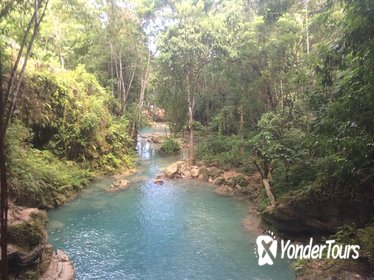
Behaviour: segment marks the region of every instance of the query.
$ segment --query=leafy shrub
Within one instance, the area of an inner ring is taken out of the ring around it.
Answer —
[[[369,259],[370,263],[374,264],[374,237],[373,239],[374,233],[374,226],[372,225],[365,228],[361,229],[360,228],[357,232],[358,239],[362,248],[362,249],[366,250],[369,254]]]
[[[237,167],[250,164],[248,161],[250,150],[245,141],[236,136],[217,136],[213,137],[209,137],[203,142],[198,145],[196,151],[196,159],[211,162],[216,162],[223,166],[233,166]]]
[[[8,129],[8,152],[7,157],[11,181],[10,184],[10,196],[15,199],[16,203],[23,206],[47,208],[62,204],[66,198],[81,190],[91,176],[90,172],[80,167],[74,162],[59,159],[49,151],[41,151],[30,147],[26,140],[30,138],[30,132],[19,123],[15,123]]]
[[[175,153],[179,151],[180,150],[180,146],[178,142],[174,139],[170,138],[167,138],[163,143],[161,147],[161,150],[166,153]]]
[[[263,189],[260,194],[258,199],[257,206],[257,210],[260,212],[264,212],[270,204],[270,200],[267,196],[265,190]]]
[[[116,170],[130,168],[134,163],[135,154],[133,150],[133,142],[128,134],[129,118],[116,116],[118,110],[118,102],[106,92],[98,83],[95,77],[87,72],[81,65],[74,70],[68,71],[56,74],[48,72],[36,72],[28,79],[24,88],[31,84],[32,89],[29,94],[25,94],[19,103],[22,113],[17,116],[27,127],[31,126],[33,130],[33,145],[40,149],[47,149],[62,158],[77,162],[85,168],[105,173],[110,173]]]
[[[193,120],[193,127],[194,131],[205,131],[206,128],[205,127],[201,122],[195,120],[194,122]]]

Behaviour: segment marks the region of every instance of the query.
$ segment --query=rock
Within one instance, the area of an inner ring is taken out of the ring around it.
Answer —
[[[151,142],[155,143],[156,144],[161,143],[162,141],[162,137],[159,135],[153,135],[151,138]]]
[[[18,271],[24,268],[32,266],[38,263],[42,256],[44,249],[45,245],[43,244],[39,244],[31,249],[32,250],[25,250],[25,249],[13,244],[9,244],[8,247],[8,256],[9,268],[10,272],[14,271]]]
[[[11,279],[39,279],[40,274],[45,270],[49,263],[52,252],[52,246],[47,244],[47,234],[46,230],[47,218],[46,212],[33,208],[26,208],[15,206],[17,207],[11,207],[9,212],[8,239],[8,266]]]
[[[156,178],[154,181],[154,183],[158,185],[162,185],[164,182],[165,181],[160,178]]]
[[[162,179],[164,176],[164,174],[160,174],[156,175],[156,179],[155,177],[156,181],[158,179]]]
[[[184,173],[188,174],[186,173],[190,173],[191,167],[192,166],[190,166],[188,161],[181,161],[181,163],[179,167],[178,173],[182,174]]]
[[[53,253],[52,259],[49,266],[47,270],[39,279],[42,280],[74,280],[75,278],[75,272],[74,267],[70,261],[68,257],[63,251],[59,250],[57,250],[57,251]]]
[[[215,190],[216,193],[222,195],[228,196],[232,196],[234,193],[234,189],[232,187],[225,185],[223,186],[217,187]]]
[[[223,185],[225,183],[225,179],[221,176],[219,177],[218,177],[215,179],[213,183],[216,185]]]
[[[211,177],[209,177],[208,181],[209,183],[213,183],[214,181],[215,180]]]
[[[230,179],[226,180],[227,185],[231,187],[234,187],[236,184],[235,180],[232,178],[228,178]]]
[[[208,181],[209,179],[209,178],[208,174],[204,173],[201,173],[198,177],[198,179],[205,180],[203,181]]]
[[[207,172],[207,168],[204,166],[203,166],[199,168],[198,177],[198,179],[201,179],[205,181],[208,181],[209,177],[208,173]]]
[[[235,183],[236,186],[238,183],[238,185],[243,186],[247,184],[247,180],[246,179],[243,175],[240,174],[234,177],[233,178],[233,179]]]
[[[205,175],[209,174],[207,172],[207,168],[205,166],[201,166],[199,169],[198,176],[202,175],[203,174],[207,174]]]
[[[173,178],[176,179],[182,179],[183,178],[181,174],[180,173],[176,173]]]
[[[177,161],[168,166],[164,171],[165,176],[171,178],[175,177],[176,174],[180,173],[181,167],[184,162],[185,161]]]
[[[45,211],[35,210],[30,212],[27,217],[23,220],[19,220],[9,224],[8,231],[8,241],[20,247],[31,248],[45,242],[47,238],[46,232],[47,216]],[[35,209],[34,207],[29,209]]]
[[[110,185],[110,187],[106,190],[109,192],[115,192],[127,189],[129,187],[130,181],[129,181],[125,179],[120,179],[122,180],[117,181]]]
[[[212,177],[214,178],[218,177],[224,173],[223,170],[221,170],[218,168],[214,166],[210,167],[208,167],[207,170],[207,174]]]
[[[181,174],[181,176],[183,179],[187,179],[191,178],[191,172],[187,170],[185,172],[184,170]]]
[[[196,166],[192,166],[190,171],[192,179],[193,178],[197,178],[199,174],[199,168]]]
[[[236,184],[235,187],[235,189],[240,190],[238,191],[242,190],[242,187],[238,184]]]
[[[352,200],[351,194],[345,193],[334,193],[327,197],[320,197],[324,192],[321,191],[322,188],[316,187],[315,189],[311,189],[307,195],[303,196],[296,195],[283,197],[277,201],[275,209],[271,212],[267,207],[264,209],[260,209],[262,218],[265,222],[274,226],[278,229],[289,234],[299,234],[303,232],[325,232],[332,233],[336,231],[336,228],[343,226],[344,224],[355,223],[358,228],[363,226],[369,221],[374,209],[372,198],[362,196],[361,199]]]

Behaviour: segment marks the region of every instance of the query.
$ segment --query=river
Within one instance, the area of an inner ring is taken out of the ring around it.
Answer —
[[[215,194],[212,185],[195,180],[170,180],[161,185],[154,184],[154,178],[170,163],[181,158],[178,156],[163,156],[148,142],[139,136],[138,149],[140,159],[139,172],[126,178],[133,182],[130,188],[124,191],[109,194],[105,189],[115,180],[111,176],[93,181],[89,187],[75,199],[59,208],[49,211],[49,223],[48,227],[49,241],[56,248],[61,248],[69,255],[75,266],[77,279],[95,279],[194,280],[232,280],[257,279],[270,280],[295,279],[294,273],[286,260],[277,260],[273,266],[259,267],[255,253],[255,234],[248,233],[243,226],[243,221],[248,215],[249,204],[232,197],[222,197]],[[141,136],[149,133],[166,131],[162,125],[157,128],[147,128],[140,131]]]

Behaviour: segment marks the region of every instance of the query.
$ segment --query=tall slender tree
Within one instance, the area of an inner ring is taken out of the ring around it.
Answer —
[[[1,271],[2,279],[8,279],[7,237],[8,209],[8,190],[7,181],[6,158],[6,149],[5,145],[6,133],[12,118],[23,77],[26,69],[27,62],[30,56],[32,48],[39,31],[40,25],[45,14],[49,0],[34,0],[31,9],[31,16],[20,40],[17,55],[14,61],[12,57],[9,59],[12,61],[10,66],[6,67],[3,63],[5,56],[5,51],[6,47],[4,42],[1,42],[0,49],[0,181],[1,185],[0,192],[1,197],[0,202],[1,246]],[[9,1],[0,7],[1,20],[5,20],[8,15],[17,9],[15,1]],[[9,75],[5,72],[9,69]]]

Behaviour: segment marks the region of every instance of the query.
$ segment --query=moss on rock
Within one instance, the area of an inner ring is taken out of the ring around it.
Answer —
[[[10,224],[8,230],[8,236],[9,242],[17,245],[23,247],[28,248],[33,247],[39,244],[44,242],[46,238],[46,230],[47,216],[44,211],[35,211],[30,214],[30,219],[25,221],[18,222],[14,224]]]

